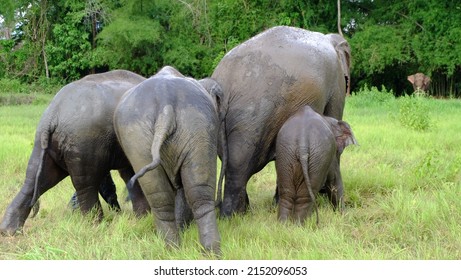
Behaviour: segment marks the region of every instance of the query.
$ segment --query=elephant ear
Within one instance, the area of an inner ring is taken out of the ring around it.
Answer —
[[[412,84],[414,84],[415,80],[415,75],[411,75],[407,77],[407,80]]]
[[[424,80],[423,81],[425,86],[429,86],[429,85],[431,81],[430,77],[426,76],[424,76]]]
[[[326,117],[331,126],[336,140],[337,148],[339,154],[342,154],[343,150],[348,146],[354,144],[354,145],[358,145],[358,143],[354,135],[350,126],[347,122],[343,121],[339,121],[333,118]]]
[[[346,39],[342,36],[335,33],[331,33],[326,35],[333,46],[337,54],[340,61],[341,67],[346,80],[346,94],[350,96],[350,89],[351,79],[350,75],[351,63],[351,48],[349,44]]]
[[[218,112],[220,112],[220,118],[222,121],[224,117],[223,112],[224,112],[223,103],[224,94],[222,89],[219,83],[213,79],[211,78],[206,78],[198,81],[212,97],[216,102],[216,104],[218,108]]]

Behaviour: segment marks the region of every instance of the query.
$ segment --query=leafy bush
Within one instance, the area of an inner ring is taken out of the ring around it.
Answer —
[[[351,97],[348,101],[348,106],[350,105],[354,107],[362,107],[377,106],[375,105],[381,106],[387,104],[389,104],[395,100],[394,94],[392,90],[387,90],[383,85],[380,90],[374,86],[370,88],[366,85],[357,92],[353,92]]]
[[[21,81],[17,79],[0,79],[0,93],[16,94],[17,93],[24,93],[28,92],[27,85],[21,83]]]
[[[418,131],[424,131],[429,129],[431,124],[429,113],[429,109],[427,104],[425,98],[418,96],[409,96],[405,96],[400,98],[399,120],[402,125]]]

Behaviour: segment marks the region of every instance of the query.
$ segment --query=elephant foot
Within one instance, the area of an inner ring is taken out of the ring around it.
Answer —
[[[0,235],[3,236],[10,237],[22,234],[22,228],[17,229],[9,228],[0,228]]]
[[[3,236],[13,236],[18,235],[23,233],[23,227],[25,223],[25,221],[27,217],[30,213],[30,208],[29,211],[20,212],[7,210],[7,211],[0,225],[0,234]]]
[[[5,236],[13,236],[18,235],[23,233],[23,231],[22,226],[13,225],[11,224],[16,224],[18,223],[5,222],[4,220],[0,226],[0,235]]]
[[[157,218],[156,224],[157,232],[165,242],[167,248],[170,249],[175,248],[175,249],[179,248],[180,242],[180,238],[178,230],[177,230],[175,221],[166,221],[158,220]]]
[[[234,207],[232,201],[228,201],[224,200],[221,206],[220,211],[220,217],[227,218],[229,218],[237,214],[244,214],[248,211],[249,207],[249,203],[248,198],[247,199],[238,201]]]

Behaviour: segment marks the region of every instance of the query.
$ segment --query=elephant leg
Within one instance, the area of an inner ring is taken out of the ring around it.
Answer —
[[[294,201],[293,218],[296,222],[303,223],[312,213],[314,206],[314,201],[311,200],[308,191],[305,181],[300,186],[298,186]]]
[[[328,174],[325,186],[326,193],[329,199],[333,206],[334,211],[338,209],[342,213],[345,207],[343,199],[344,195],[344,188],[341,174],[339,164],[333,163],[331,168]]]
[[[254,153],[254,148],[239,141],[235,136],[231,137],[229,136],[228,144],[229,152],[229,159],[225,176],[225,181],[224,196],[220,211],[220,215],[224,217],[229,217],[236,213],[245,213],[249,207],[249,200],[246,188],[248,181],[253,174],[253,168],[250,166],[251,158]]]
[[[121,209],[117,199],[116,188],[115,183],[114,183],[110,172],[108,172],[106,176],[104,178],[98,189],[100,194],[102,197],[108,204],[110,208],[116,211],[120,211]]]
[[[177,190],[175,200],[175,217],[177,226],[181,231],[188,227],[192,221],[193,219],[193,214],[191,209],[186,200],[184,188],[181,188]]]
[[[165,241],[168,247],[178,247],[180,243],[179,231],[176,226],[175,215],[175,193],[172,185],[167,175],[162,166],[160,166],[155,169],[148,172],[142,177],[138,179],[144,194],[151,208],[155,221],[156,228],[158,233]],[[148,163],[146,160],[146,163],[138,165],[139,164],[133,164],[135,169],[139,169]]]
[[[220,243],[220,236],[217,224],[215,208],[215,184],[214,179],[206,178],[205,172],[200,172],[195,168],[183,167],[181,174],[182,181],[184,185],[185,196],[191,208],[198,227],[200,241],[203,247],[207,252],[211,252],[217,256],[221,256]]]
[[[99,200],[99,187],[103,182],[104,178],[109,171],[104,171],[94,167],[97,166],[101,166],[96,163],[81,159],[79,162],[68,162],[67,164],[72,182],[76,191],[80,209],[84,214],[88,213],[94,209],[96,216],[100,221],[103,217],[103,213],[101,204]]]
[[[128,189],[129,197],[132,203],[133,210],[136,216],[141,217],[149,213],[150,211],[150,207],[148,202],[138,182],[135,182],[132,189]],[[126,184],[134,174],[134,173],[131,167],[118,170],[121,177]]]
[[[50,156],[46,153],[44,153],[41,174],[37,177],[37,173],[40,159],[39,158],[41,152],[39,148],[34,147],[34,150],[31,156],[26,173],[26,177],[23,185],[21,189],[7,208],[0,226],[0,233],[8,235],[13,235],[19,231],[23,226],[32,208],[31,204],[34,194],[35,183],[37,185],[37,199],[48,190],[57,184],[69,174],[56,164]]]
[[[280,194],[279,198],[278,219],[279,221],[284,222],[288,220],[292,215],[294,207],[294,193],[281,188],[279,188],[279,194]]]

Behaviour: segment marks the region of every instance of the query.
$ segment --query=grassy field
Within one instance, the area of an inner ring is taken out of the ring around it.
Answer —
[[[342,259],[352,260],[385,259],[461,259],[461,100],[446,100],[406,98],[395,99],[388,93],[374,89],[367,89],[347,99],[344,119],[349,122],[360,145],[346,148],[342,156],[342,173],[345,184],[346,212],[342,215],[334,212],[326,200],[319,198],[320,225],[316,226],[313,218],[304,226],[293,224],[281,224],[276,221],[276,210],[272,204],[276,175],[273,162],[252,178],[248,186],[251,208],[248,214],[218,221],[222,242],[223,259],[305,259],[309,260]],[[130,203],[123,201],[127,193],[117,174],[113,176],[117,178],[118,193],[123,210],[120,214],[109,211],[104,203],[105,217],[102,223],[95,223],[90,219],[70,210],[67,204],[74,190],[68,178],[41,197],[41,209],[37,217],[27,220],[23,234],[16,237],[0,237],[0,259],[73,259],[116,259],[204,259],[198,241],[197,229],[194,224],[183,233],[181,248],[172,250],[165,249],[163,242],[155,235],[152,217],[136,218],[132,213]],[[34,138],[35,128],[50,96],[38,96],[41,101],[27,105],[16,105],[14,101],[0,107],[0,211],[1,215],[21,187]]]

